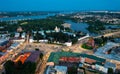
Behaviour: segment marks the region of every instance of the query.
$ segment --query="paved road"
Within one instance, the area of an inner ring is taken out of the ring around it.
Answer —
[[[108,37],[120,34],[120,31],[116,31],[118,32],[114,32],[102,35],[95,37],[93,38],[98,38],[102,36],[107,37]]]

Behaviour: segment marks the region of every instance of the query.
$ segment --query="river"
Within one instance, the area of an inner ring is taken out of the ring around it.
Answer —
[[[88,28],[89,25],[86,23],[77,23],[70,21],[64,21],[67,23],[71,24],[71,29],[75,31],[80,31],[85,33],[89,33],[89,31],[85,28]]]
[[[40,19],[44,19],[50,16],[54,16],[57,14],[56,13],[52,13],[45,15],[31,16],[26,16],[12,17],[0,18],[1,23],[3,21],[17,21],[20,20],[18,21],[23,20],[29,20]],[[86,33],[88,33],[92,36],[96,36],[96,34],[92,33],[90,33],[87,29],[89,25],[90,24],[84,23],[76,23],[69,20],[68,20],[64,22],[71,24],[71,29],[75,31],[80,31]],[[115,28],[117,27],[118,29],[118,26],[112,25],[107,25],[105,26],[107,30],[108,29],[110,28],[108,27]],[[68,14],[67,12],[66,14]],[[120,29],[120,26],[119,27]]]
[[[29,20],[40,19],[44,19],[50,16],[55,16],[55,13],[51,13],[53,14],[42,15],[34,16],[22,16],[14,17],[10,17],[0,18],[1,23],[3,21],[16,21],[20,20],[18,21],[23,20]]]

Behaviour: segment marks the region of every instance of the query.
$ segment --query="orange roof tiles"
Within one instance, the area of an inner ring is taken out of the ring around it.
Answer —
[[[13,61],[16,62],[21,61],[23,64],[25,62],[27,58],[31,55],[30,51],[29,53],[24,53],[26,54],[21,55],[15,60]]]

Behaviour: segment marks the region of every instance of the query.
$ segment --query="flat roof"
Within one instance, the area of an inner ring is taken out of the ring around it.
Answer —
[[[62,72],[64,71],[65,73],[67,71],[67,67],[65,66],[55,66],[55,69],[59,71],[63,71]]]
[[[30,61],[31,62],[35,62],[38,57],[39,57],[40,53],[40,51],[36,51],[32,52],[30,56],[27,58],[26,62]]]
[[[102,58],[97,57],[93,55],[83,54],[79,53],[65,52],[52,52],[49,57],[48,62],[53,62],[57,64],[59,63],[59,59],[62,57],[83,57],[92,59],[96,60],[100,62],[105,62],[106,60]]]
[[[0,39],[0,46],[2,46],[6,45],[9,41],[6,39]]]
[[[119,46],[119,44],[111,42],[108,42],[105,46],[98,48],[96,52],[95,51],[94,55],[102,57],[107,59],[118,60],[120,61],[120,59],[119,54],[115,54],[114,52],[109,53],[111,54],[106,54],[107,51],[114,48]],[[112,49],[112,51],[113,51],[113,50]]]

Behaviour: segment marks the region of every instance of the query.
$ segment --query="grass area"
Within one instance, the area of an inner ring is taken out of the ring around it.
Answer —
[[[85,42],[82,46],[82,48],[90,50],[94,49],[93,48],[92,46],[88,46]]]

